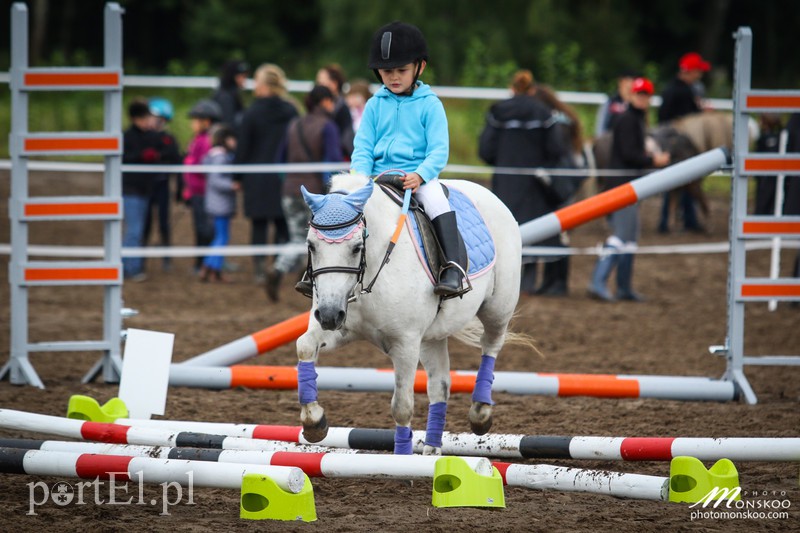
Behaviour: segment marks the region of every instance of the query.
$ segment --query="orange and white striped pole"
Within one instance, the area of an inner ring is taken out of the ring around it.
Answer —
[[[647,175],[612,189],[525,223],[520,226],[523,245],[531,245],[592,220],[633,204],[644,199],[689,183],[709,174],[730,162],[729,152],[724,148],[717,148]]]
[[[729,401],[736,397],[733,382],[701,377],[685,376],[631,375],[604,375],[497,371],[494,375],[493,391],[524,395],[538,395],[563,397],[582,396],[601,398],[645,398],[679,400]],[[170,385],[220,389],[243,387],[257,389],[293,390],[298,388],[298,368],[293,366],[236,365],[228,367],[188,367],[178,364],[170,367]],[[337,367],[316,367],[318,389],[363,392],[392,392],[396,383],[392,369]],[[450,371],[451,393],[473,393],[477,371]],[[423,395],[427,390],[427,374],[419,369],[415,374],[414,391]]]
[[[293,341],[307,331],[310,315],[310,310],[274,325],[266,328],[194,357],[176,366],[229,366],[251,358]]]

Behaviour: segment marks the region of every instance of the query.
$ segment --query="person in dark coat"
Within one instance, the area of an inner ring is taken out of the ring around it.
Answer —
[[[604,244],[604,253],[600,255],[596,264],[588,291],[591,297],[604,301],[614,301],[606,287],[606,282],[612,270],[617,268],[617,300],[641,301],[642,297],[632,289],[633,257],[631,252],[637,245],[640,224],[639,220],[638,203],[615,211],[609,215],[608,220],[613,233]],[[652,82],[646,78],[636,78],[632,88],[633,96],[628,108],[620,117],[614,127],[611,155],[611,168],[640,170],[666,166],[670,160],[670,153],[663,152],[651,155],[645,150],[646,116],[654,90]],[[622,185],[632,180],[633,176],[605,177],[603,185],[606,190]]]
[[[226,61],[222,67],[219,78],[219,86],[212,95],[212,99],[220,105],[222,112],[222,117],[221,122],[235,128],[239,126],[244,107],[240,92],[244,86],[249,72],[249,66],[245,61],[235,59]]]
[[[755,152],[764,153],[776,153],[780,151],[780,143],[781,133],[783,129],[780,114],[765,113],[759,116],[759,136],[756,141]],[[776,181],[777,176],[756,176],[756,185],[754,215],[773,215],[775,211]]]
[[[268,164],[277,162],[279,149],[284,140],[289,122],[299,114],[294,104],[288,100],[285,74],[277,65],[264,64],[255,71],[254,101],[244,113],[239,131],[239,138],[236,159],[236,164]],[[282,187],[281,176],[275,173],[241,175],[245,216],[251,220],[251,245],[265,245],[270,224],[274,227],[274,243],[279,244],[288,242],[288,230],[281,205]],[[254,263],[256,282],[263,283],[266,278],[265,256],[255,256]]]
[[[550,168],[556,163],[562,150],[557,136],[547,134],[553,124],[551,110],[533,95],[535,89],[533,76],[529,70],[521,70],[514,74],[511,86],[513,94],[512,98],[493,104],[486,118],[486,124],[479,138],[479,156],[489,165],[501,167],[517,167],[529,169],[537,167]],[[495,173],[492,178],[492,190],[510,210],[519,224],[524,223],[552,211],[558,202],[553,197],[551,177],[543,173],[535,176],[520,174]],[[525,257],[520,290],[532,295],[536,292],[537,265],[534,258]],[[560,246],[559,235],[538,243],[542,246]]]
[[[711,67],[710,63],[704,60],[701,55],[695,52],[690,52],[685,54],[680,58],[678,75],[670,81],[661,94],[662,102],[658,110],[658,124],[665,124],[688,115],[702,112],[701,97],[697,89],[700,85],[704,73],[709,71]],[[680,195],[680,204],[684,227],[687,231],[702,232],[705,230],[698,221],[694,201],[688,189],[684,188]],[[663,194],[662,210],[658,228],[659,233],[669,233],[669,217],[670,191]]]
[[[784,186],[784,199],[783,214],[789,216],[796,216],[800,215],[800,176],[796,175],[786,176]],[[788,135],[787,142],[787,153],[796,153],[800,152],[800,113],[794,113],[790,117],[786,127]],[[799,250],[795,260],[793,272],[793,276],[800,278],[800,252]],[[794,306],[800,305],[795,301]]]
[[[152,115],[147,101],[137,97],[129,104],[128,111],[130,125],[123,135],[123,151],[122,160],[123,164],[160,164],[167,151],[162,142],[161,136],[153,130]],[[149,202],[156,185],[156,174],[124,172],[122,176],[123,220],[123,234],[122,243],[123,247],[144,247],[144,231],[146,218],[149,214]],[[146,280],[143,257],[126,257],[122,259],[124,279],[138,282]]]

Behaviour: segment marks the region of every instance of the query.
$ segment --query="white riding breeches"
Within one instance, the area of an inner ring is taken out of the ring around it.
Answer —
[[[451,208],[438,179],[434,179],[425,183],[418,188],[415,194],[416,200],[423,206],[428,217],[432,220],[440,215],[451,211]]]

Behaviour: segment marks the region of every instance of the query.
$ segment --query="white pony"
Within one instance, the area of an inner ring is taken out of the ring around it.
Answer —
[[[308,331],[297,340],[299,395],[304,436],[309,442],[318,442],[326,436],[328,428],[324,411],[317,400],[315,364],[320,354],[357,340],[369,341],[389,356],[394,366],[395,388],[391,406],[396,425],[395,454],[411,454],[413,445],[410,426],[413,410],[415,372],[420,361],[427,374],[429,411],[424,454],[441,454],[441,438],[450,390],[449,335],[482,349],[483,354],[469,416],[473,433],[486,434],[492,423],[491,386],[495,359],[506,340],[508,324],[517,304],[520,284],[521,240],[518,224],[504,204],[486,188],[470,182],[443,180],[443,184],[461,191],[471,200],[487,225],[495,246],[495,262],[480,276],[472,280],[472,290],[462,297],[442,301],[433,293],[431,281],[421,265],[408,232],[394,233],[402,209],[364,175],[340,174],[333,177],[330,193],[324,196],[302,192],[314,215],[308,235],[309,269],[314,286],[312,310]],[[388,263],[383,262],[394,234],[396,241]],[[518,340],[527,336],[509,333],[508,340]],[[362,292],[374,280],[371,292]]]

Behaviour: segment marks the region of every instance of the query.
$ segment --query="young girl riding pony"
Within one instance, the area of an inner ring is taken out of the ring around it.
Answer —
[[[452,296],[462,293],[462,282],[467,266],[467,252],[457,226],[456,217],[437,178],[447,163],[449,154],[449,139],[447,119],[442,103],[428,85],[418,79],[427,66],[428,54],[426,41],[421,31],[415,26],[400,22],[393,22],[380,28],[373,37],[369,53],[368,66],[383,85],[367,103],[354,143],[354,149],[351,159],[351,170],[367,175],[375,175],[390,170],[404,171],[404,189],[411,189],[431,220],[445,256],[445,266],[434,289],[435,295]]]

